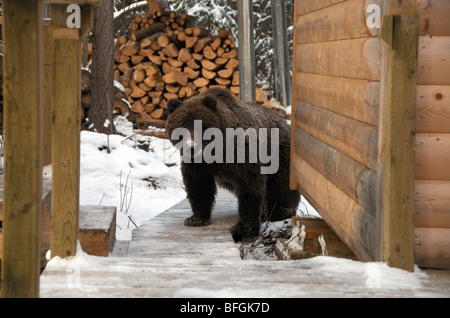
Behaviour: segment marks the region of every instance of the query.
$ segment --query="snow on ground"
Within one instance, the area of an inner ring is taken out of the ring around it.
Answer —
[[[126,137],[118,135],[108,135],[86,131],[81,131],[80,168],[80,205],[94,205],[117,206],[117,217],[116,240],[130,240],[133,229],[184,199],[186,195],[182,187],[181,176],[179,166],[180,160],[179,155],[168,140],[152,137],[146,137],[133,133],[131,125],[125,118],[120,117],[114,121],[119,132],[124,133]],[[139,147],[148,148],[148,151]]]

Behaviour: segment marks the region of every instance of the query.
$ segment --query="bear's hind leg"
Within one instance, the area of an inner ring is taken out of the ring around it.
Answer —
[[[276,221],[284,220],[291,217],[296,215],[297,210],[300,198],[299,192],[297,191],[290,190],[288,181],[282,184],[277,181],[273,178],[268,180],[266,195],[265,199],[266,207],[266,214],[264,217],[265,220],[268,220],[273,222]]]
[[[235,242],[242,241],[250,241],[254,238],[259,235],[260,221],[263,201],[264,199],[264,192],[263,188],[259,189],[252,189],[256,191],[242,193],[238,194],[238,202],[239,220],[237,224],[231,229],[231,233],[233,238]]]

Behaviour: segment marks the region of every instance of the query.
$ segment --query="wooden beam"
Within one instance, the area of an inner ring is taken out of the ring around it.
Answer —
[[[81,47],[78,29],[64,29],[63,20],[60,16],[65,6],[52,5],[53,49],[53,97],[52,158],[52,227],[51,250],[52,256],[66,257],[75,255],[78,237],[79,213],[79,177],[80,139],[80,118],[78,114],[81,107]]]
[[[2,297],[39,297],[40,251],[40,223],[42,204],[41,135],[41,119],[43,107],[43,56],[42,1],[30,0],[4,0],[2,4],[4,23],[3,31],[4,49],[3,69],[4,83],[3,91],[4,103],[4,123],[5,145],[5,174],[3,236],[3,257],[1,267]]]
[[[377,214],[380,218],[381,236],[380,260],[387,262],[391,266],[413,271],[414,262],[413,248],[414,232],[414,150],[416,85],[417,73],[418,17],[411,15],[400,15],[386,18],[393,23],[383,23],[381,34],[392,34],[392,47],[383,49],[382,87],[380,91],[380,115],[378,157],[378,195]]]
[[[81,20],[80,37],[81,39],[87,36],[90,31],[92,31],[93,27],[94,15],[94,7],[91,5],[83,5],[81,8]]]
[[[298,190],[298,183],[295,176],[293,167],[295,154],[294,147],[294,134],[296,130],[296,124],[294,120],[292,120],[295,110],[295,106],[297,99],[296,79],[298,75],[296,71],[296,59],[294,58],[292,62],[293,66],[292,78],[291,87],[292,96],[291,101],[292,105],[291,106],[291,114],[289,119],[291,119],[290,157],[290,190]],[[299,16],[298,11],[298,7],[299,1],[294,1],[294,21],[298,21]],[[297,45],[294,45],[293,50],[293,55],[295,58],[297,49]],[[296,39],[297,34],[299,31],[294,27],[294,33],[293,38]],[[296,42],[294,39],[294,43]]]

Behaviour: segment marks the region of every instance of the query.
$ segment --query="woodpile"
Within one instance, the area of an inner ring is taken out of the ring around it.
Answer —
[[[89,124],[86,120],[89,116],[89,111],[91,103],[90,91],[91,83],[91,74],[89,70],[84,67],[81,72],[81,109],[80,113],[82,126]],[[118,115],[129,116],[130,112],[130,105],[128,101],[128,96],[124,89],[119,83],[115,82],[114,93],[114,97],[113,114]]]
[[[232,34],[224,28],[220,28],[217,35],[212,35],[204,29],[195,26],[193,18],[183,13],[179,14],[174,12],[157,10],[157,8],[149,6],[150,10],[144,15],[136,15],[129,26],[130,32],[129,36],[120,36],[117,41],[114,54],[115,64],[115,80],[122,84],[127,95],[131,106],[129,120],[136,123],[138,128],[145,128],[146,123],[156,120],[163,120],[167,117],[166,105],[168,99],[173,98],[185,99],[200,93],[208,88],[217,86],[230,89],[235,95],[239,96],[239,61],[234,39]]]

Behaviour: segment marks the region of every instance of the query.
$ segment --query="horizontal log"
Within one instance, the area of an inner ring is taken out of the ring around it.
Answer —
[[[295,154],[293,161],[293,172],[295,177],[299,184],[300,191],[319,213],[327,223],[346,244],[355,251],[362,260],[367,261],[378,259],[377,254],[378,247],[377,246],[375,218],[332,183],[314,169],[307,163]]]
[[[424,85],[450,85],[450,36],[435,36],[431,37],[425,36],[419,36],[418,55],[418,61],[417,83]]]
[[[415,174],[415,180],[433,180],[450,181],[450,134],[426,133],[418,133],[416,136],[416,151]]]
[[[450,181],[437,181],[415,180],[415,216],[414,223],[416,227],[450,228]]]
[[[416,227],[414,233],[414,246],[415,262],[418,266],[423,267],[433,268],[450,269],[450,228],[430,228]]]
[[[363,38],[344,40],[304,44],[298,44],[296,48],[296,54],[295,59],[297,71],[302,72],[344,77],[355,78],[370,80],[380,80],[380,74],[381,48],[381,42],[376,38],[371,37],[367,38]]]
[[[300,129],[297,128],[294,134],[294,145],[295,153],[299,156],[352,199],[364,208],[371,214],[375,215],[376,207],[376,172],[359,163],[337,150],[324,143]]]
[[[364,80],[322,75],[307,73],[298,73],[295,78],[296,96],[299,96],[301,100],[311,104],[316,105],[348,117],[376,126],[378,126],[378,118],[379,112],[378,108],[379,102],[379,90],[380,86],[379,82]]]
[[[296,24],[297,32],[297,43],[308,43],[328,41],[367,37],[377,35],[377,28],[368,28],[366,21],[366,9],[367,5],[366,1],[354,0],[339,3],[305,15],[300,16]]]
[[[417,85],[416,104],[416,132],[421,133],[450,133],[450,86],[436,85]]]
[[[298,100],[295,106],[295,119],[296,127],[300,128],[305,131],[334,148],[375,171],[377,168],[377,147],[378,131],[376,127],[361,122],[335,113],[327,110]]]
[[[299,15],[303,15],[308,13],[314,11],[330,6],[334,4],[342,2],[347,0],[296,0],[297,4],[297,10]]]
[[[450,19],[447,17],[450,17],[450,1],[433,1],[431,6],[429,0],[416,0],[416,12],[419,16],[419,32],[421,35],[440,36],[450,36]]]

